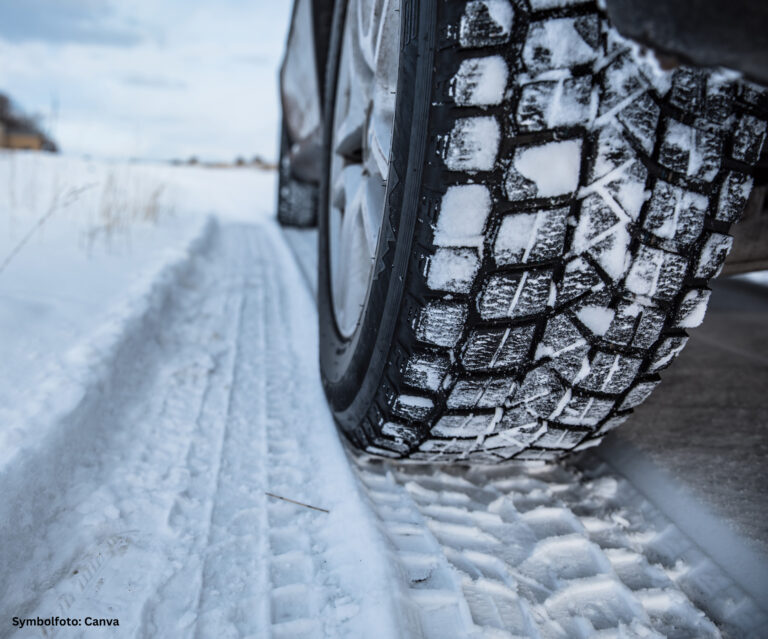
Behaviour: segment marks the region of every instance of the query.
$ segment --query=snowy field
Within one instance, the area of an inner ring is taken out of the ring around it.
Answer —
[[[724,637],[760,636],[768,625],[762,557],[754,561],[735,533],[716,540],[721,552],[697,529],[715,530],[719,522],[690,503],[624,449],[607,449],[562,467],[529,463],[505,469],[462,471],[353,460],[343,448],[325,403],[316,364],[316,313],[312,283],[313,233],[283,232],[274,221],[275,174],[248,169],[214,169],[106,163],[31,154],[1,154],[0,159],[0,589],[0,637],[285,637]],[[117,628],[13,628],[12,617],[117,618]]]

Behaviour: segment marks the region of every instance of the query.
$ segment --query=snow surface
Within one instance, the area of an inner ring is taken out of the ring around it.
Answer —
[[[581,140],[568,140],[527,147],[516,150],[513,162],[515,168],[522,176],[535,184],[537,197],[551,197],[561,195],[575,191],[578,186],[581,158]]]
[[[106,164],[25,154],[2,158],[0,178],[9,188],[12,237],[2,248],[13,256],[0,275],[4,304],[19,313],[12,338],[1,343],[4,456],[0,465],[0,574],[14,576],[0,583],[0,616],[118,617],[117,637],[453,637],[546,636],[560,637],[677,635],[704,637],[754,632],[768,621],[761,602],[750,597],[732,571],[722,569],[626,481],[593,460],[584,469],[530,463],[507,469],[408,467],[347,457],[325,402],[316,363],[317,319],[311,275],[303,276],[295,252],[314,257],[312,235],[284,234],[273,221],[274,175],[245,170],[215,170]],[[476,436],[481,443],[501,414],[442,417],[435,429],[449,436]],[[436,326],[462,327],[462,307],[443,303],[430,306],[418,325],[425,339],[449,334]],[[447,362],[414,360],[409,374],[426,376],[434,389],[441,385]],[[432,399],[403,393],[396,398],[401,410],[431,410]],[[563,412],[591,416],[601,407],[571,399]],[[157,215],[143,215],[157,184],[166,185]],[[485,443],[506,447],[527,434],[518,428]],[[483,202],[444,199],[444,212]],[[552,428],[543,435],[552,446],[568,434]],[[92,630],[59,631],[56,636],[91,637]],[[388,424],[393,436],[410,436],[403,425]],[[72,199],[51,200],[61,184]],[[99,210],[111,210],[109,237]],[[27,347],[36,353],[36,367],[23,357]],[[461,236],[476,233],[458,217]],[[124,193],[130,205],[121,210],[117,193]],[[32,627],[13,636],[40,636]],[[28,299],[38,303],[38,317],[26,305]],[[81,238],[98,229],[90,244]]]

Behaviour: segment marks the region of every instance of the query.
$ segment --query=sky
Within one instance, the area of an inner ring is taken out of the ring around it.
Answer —
[[[229,160],[257,155],[273,160],[277,157],[279,110],[276,74],[283,54],[291,6],[288,0],[0,0],[0,91],[9,95],[25,112],[38,115],[63,152],[109,158],[170,159],[195,156],[203,160]]]

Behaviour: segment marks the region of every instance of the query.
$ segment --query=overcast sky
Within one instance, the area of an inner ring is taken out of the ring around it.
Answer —
[[[276,75],[283,51],[291,4],[289,0],[0,0],[0,91],[9,94],[25,111],[39,115],[64,152],[116,158],[184,158],[195,155],[203,159],[231,159],[238,155],[276,158],[279,116]]]

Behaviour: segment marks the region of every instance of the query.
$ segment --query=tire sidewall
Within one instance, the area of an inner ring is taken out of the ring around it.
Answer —
[[[350,433],[357,428],[368,412],[379,388],[398,320],[418,211],[419,195],[427,138],[432,66],[437,11],[433,1],[403,0],[401,7],[402,16],[399,73],[389,175],[385,200],[385,209],[373,271],[362,316],[352,336],[346,340],[339,332],[334,315],[331,283],[328,212],[331,149],[337,76],[347,2],[338,2],[334,13],[325,89],[323,166],[318,205],[319,221],[318,248],[319,264],[318,297],[321,376],[334,417],[345,432]]]

